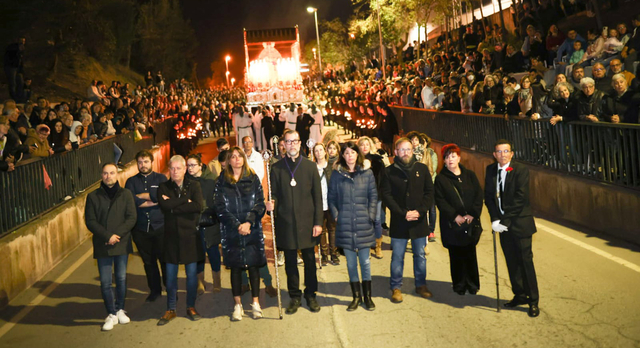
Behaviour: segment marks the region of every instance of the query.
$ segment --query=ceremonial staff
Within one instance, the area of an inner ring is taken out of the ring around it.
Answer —
[[[500,312],[500,306],[499,285],[498,267],[497,258],[496,237],[496,232],[492,230],[493,238],[493,247],[494,257],[495,273],[496,287],[497,297],[496,295],[497,301],[496,303],[497,307],[497,312]]]
[[[275,221],[274,212],[272,209],[270,212],[273,245],[274,259],[274,263],[276,282],[277,293],[278,309],[279,319],[283,319],[282,307],[282,303],[280,289],[280,283],[279,272],[277,262],[277,249],[275,227]],[[266,167],[268,183],[268,201],[272,201],[272,192],[270,176],[270,161],[272,154],[270,150],[265,150],[263,156],[266,163]],[[277,145],[277,136],[273,136],[272,142],[275,137]]]
[[[313,148],[315,144],[315,140],[311,138],[307,140],[306,145],[308,147],[309,151],[309,157],[312,158],[313,152]],[[321,254],[320,245],[318,245],[318,249],[316,257],[316,260],[318,264],[319,269],[322,269]],[[321,233],[320,238],[322,238],[322,234]]]

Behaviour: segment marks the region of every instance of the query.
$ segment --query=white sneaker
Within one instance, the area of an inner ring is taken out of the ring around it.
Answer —
[[[256,302],[251,304],[252,312],[253,319],[258,319],[263,317],[263,313],[262,311],[259,303]]]
[[[103,324],[102,329],[104,331],[109,331],[113,329],[113,327],[119,323],[118,318],[118,317],[112,314],[108,314],[110,315],[105,319],[105,323]]]
[[[284,256],[284,252],[278,252],[277,262],[277,266],[283,266],[285,263]]]
[[[232,314],[231,319],[233,321],[238,321],[242,320],[243,313],[244,313],[242,305],[238,304],[237,303],[234,307],[234,310]]]
[[[126,324],[130,322],[130,318],[125,314],[126,312],[122,309],[118,311],[117,311],[116,315],[118,320],[118,323],[121,324]]]

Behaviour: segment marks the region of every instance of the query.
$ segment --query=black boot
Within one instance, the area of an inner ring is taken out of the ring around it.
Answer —
[[[362,301],[362,296],[360,288],[360,282],[350,282],[352,292],[353,296],[353,301],[348,305],[347,310],[348,311],[352,311],[356,310]]]
[[[365,308],[370,311],[375,310],[375,305],[372,300],[371,295],[371,290],[372,282],[370,281],[364,281],[363,280],[362,285],[364,304]]]

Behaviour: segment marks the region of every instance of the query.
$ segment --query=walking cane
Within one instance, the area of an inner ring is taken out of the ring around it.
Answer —
[[[500,312],[500,305],[499,284],[498,267],[497,258],[496,237],[496,232],[492,230],[493,238],[493,246],[494,258],[495,270],[496,290],[497,294],[496,303],[497,312]]]
[[[309,157],[312,158],[313,152],[313,148],[315,144],[316,143],[314,139],[311,138],[306,141],[306,145],[309,149]],[[318,245],[318,251],[316,255],[316,259],[318,266],[319,269],[322,269],[321,254],[321,247],[322,246]],[[322,235],[319,237],[322,238]]]
[[[277,254],[278,254],[276,241],[274,212],[273,209],[270,213],[273,245],[274,257],[274,263],[276,282],[277,293],[278,309],[279,319],[283,320],[282,306],[282,302],[280,290],[280,283],[279,272],[277,262]],[[271,201],[272,199],[272,193],[270,175],[270,169],[269,161],[272,156],[271,151],[265,149],[263,156],[266,163],[266,167],[268,183],[268,200]]]

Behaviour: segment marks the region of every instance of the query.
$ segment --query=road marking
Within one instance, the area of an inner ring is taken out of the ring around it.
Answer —
[[[596,254],[628,268],[639,273],[640,273],[640,266],[604,251],[574,238],[568,236],[554,229],[536,221],[536,225],[540,228],[549,233],[557,237],[583,248]]]
[[[72,265],[46,288],[34,299],[17,314],[12,318],[3,326],[0,329],[0,339],[8,332],[43,301],[44,301],[51,292],[61,284],[93,254],[93,248],[91,248]]]

